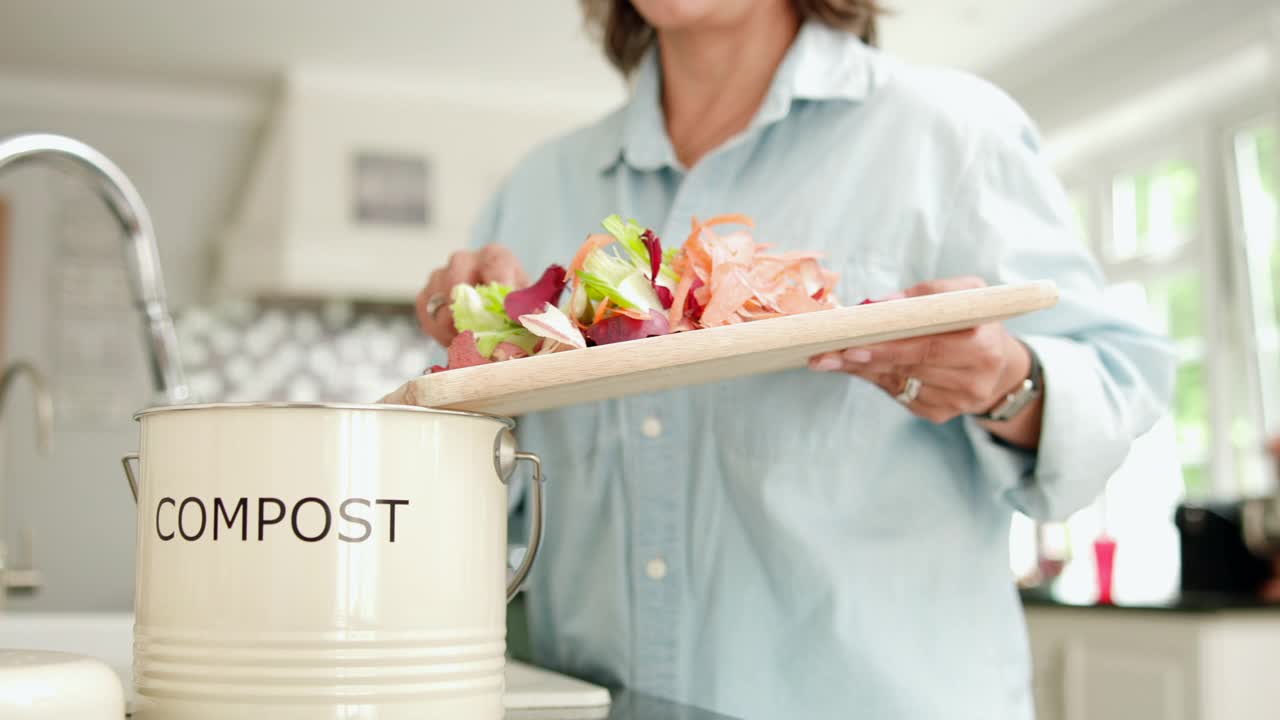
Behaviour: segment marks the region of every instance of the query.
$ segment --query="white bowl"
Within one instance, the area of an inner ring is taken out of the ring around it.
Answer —
[[[125,703],[122,685],[116,673],[103,662],[87,657],[66,653],[36,650],[2,649],[0,653],[0,717],[10,720],[122,720],[125,714]]]

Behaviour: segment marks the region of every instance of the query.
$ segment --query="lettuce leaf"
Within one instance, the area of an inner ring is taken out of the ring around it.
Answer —
[[[509,342],[532,354],[540,339],[510,319],[504,309],[504,301],[512,287],[498,283],[490,283],[477,286],[458,285],[453,288],[451,308],[456,329],[461,333],[472,332],[476,349],[486,358],[491,358],[496,347],[503,342]]]
[[[489,283],[476,286],[461,284],[454,287],[451,294],[451,309],[456,329],[461,333],[470,330],[477,333],[497,331],[513,326],[503,308],[503,300],[512,288],[498,283]]]
[[[586,258],[584,269],[577,272],[594,301],[607,296],[614,304],[628,309],[647,310],[662,310],[662,304],[648,276],[647,262],[642,269],[605,250],[598,250]]]
[[[476,346],[481,354],[487,358],[491,358],[498,345],[505,342],[511,343],[521,348],[527,353],[532,353],[541,339],[521,326],[512,326],[499,330],[474,332]]]
[[[654,281],[672,288],[678,283],[679,277],[671,265],[675,257],[680,251],[680,247],[673,247],[662,250],[656,234],[640,225],[634,220],[623,221],[617,214],[609,216],[601,224],[618,242],[624,249],[632,263],[639,268],[649,268],[656,265],[658,269],[656,274],[669,282],[664,283],[657,277],[650,276]],[[659,251],[660,260],[654,262],[652,250],[656,247]]]
[[[614,214],[602,221],[602,225],[606,231],[616,239],[630,257],[632,263],[644,267],[648,267],[650,260],[648,251],[642,239],[645,229],[634,220],[623,221],[618,215]]]

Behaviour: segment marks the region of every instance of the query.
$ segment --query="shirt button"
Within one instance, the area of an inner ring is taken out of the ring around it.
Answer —
[[[661,434],[663,429],[661,421],[657,417],[650,416],[645,418],[642,422],[641,430],[644,436],[651,439],[657,439]]]
[[[663,559],[659,558],[650,559],[646,564],[645,571],[648,577],[654,580],[660,580],[664,578],[668,571],[667,565]]]

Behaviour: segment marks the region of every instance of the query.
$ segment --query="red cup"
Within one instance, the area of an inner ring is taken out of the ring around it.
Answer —
[[[1096,539],[1093,544],[1096,566],[1098,593],[1097,604],[1112,605],[1112,593],[1114,560],[1117,544],[1111,537],[1104,535]]]

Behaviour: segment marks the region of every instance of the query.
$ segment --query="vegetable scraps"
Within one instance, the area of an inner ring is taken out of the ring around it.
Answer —
[[[838,276],[819,265],[820,253],[804,252],[769,253],[770,246],[754,242],[752,218],[742,215],[722,215],[703,221],[693,218],[691,232],[682,247],[664,249],[655,231],[613,214],[601,223],[606,232],[589,235],[566,268],[554,263],[531,285],[519,291],[500,283],[455,286],[450,297],[457,335],[449,346],[448,367],[433,366],[433,372],[704,328],[839,307],[834,291]],[[560,297],[572,285],[568,300],[562,307]],[[739,228],[722,234],[722,227]]]

